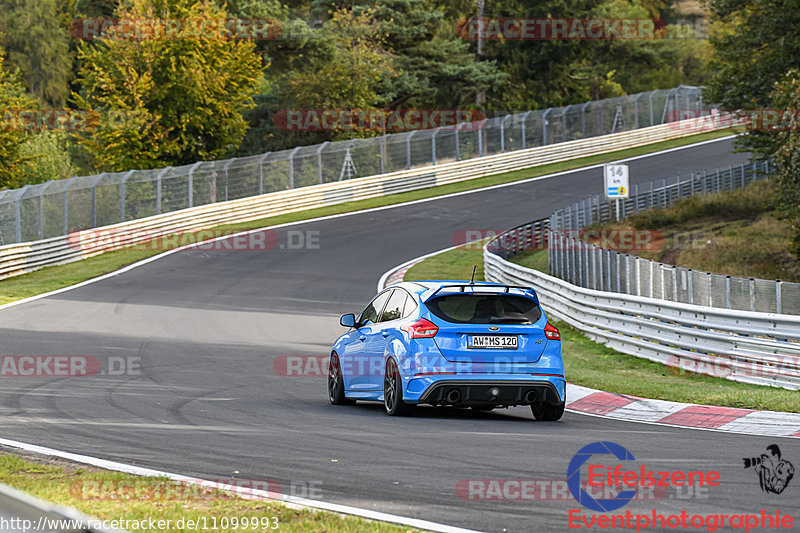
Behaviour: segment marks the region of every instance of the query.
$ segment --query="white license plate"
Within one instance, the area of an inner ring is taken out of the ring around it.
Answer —
[[[516,335],[489,335],[481,336],[473,335],[468,337],[468,348],[473,349],[517,349],[518,345],[518,339]]]

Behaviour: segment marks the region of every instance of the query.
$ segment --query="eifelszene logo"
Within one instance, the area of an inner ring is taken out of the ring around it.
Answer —
[[[567,473],[567,484],[572,497],[583,506],[593,511],[604,513],[617,510],[636,498],[637,490],[649,487],[676,487],[689,488],[720,485],[720,474],[715,471],[706,471],[698,470],[690,471],[672,470],[658,471],[648,468],[645,464],[635,463],[636,459],[630,451],[617,443],[606,441],[600,441],[584,446],[574,455],[568,466]],[[581,472],[584,465],[587,476],[585,487],[590,488],[612,488],[618,491],[613,498],[595,499],[582,485]],[[610,459],[613,463],[615,458],[620,463],[613,465],[604,464]]]
[[[743,458],[744,468],[752,468],[757,473],[762,491],[775,494],[781,494],[788,485],[794,474],[794,468],[792,464],[786,460],[781,458],[781,452],[779,446],[774,443],[766,447],[769,454],[763,454],[759,457]]]

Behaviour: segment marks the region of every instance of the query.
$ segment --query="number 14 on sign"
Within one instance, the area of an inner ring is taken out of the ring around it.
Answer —
[[[619,199],[622,198],[624,199],[629,197],[629,169],[627,164],[612,163],[614,164],[604,164],[604,188],[607,199],[616,199],[616,220],[618,221],[620,217],[620,206]]]

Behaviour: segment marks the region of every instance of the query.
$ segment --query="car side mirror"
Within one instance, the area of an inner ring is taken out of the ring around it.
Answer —
[[[355,315],[351,313],[349,314],[345,314],[340,317],[340,325],[344,326],[345,327],[355,327]]]

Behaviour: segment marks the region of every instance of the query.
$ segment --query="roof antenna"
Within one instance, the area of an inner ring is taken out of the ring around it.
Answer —
[[[472,276],[470,281],[470,285],[474,284],[474,279],[477,267],[477,265],[474,265]]]

